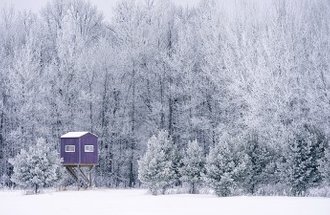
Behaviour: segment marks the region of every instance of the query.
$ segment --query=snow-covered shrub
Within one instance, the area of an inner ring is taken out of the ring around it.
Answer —
[[[324,187],[310,188],[307,192],[307,196],[318,197],[330,197],[330,186],[322,186]]]
[[[180,194],[185,194],[189,192],[190,191],[190,187],[186,186],[177,186],[170,188],[166,189],[165,193],[163,193],[167,195]]]
[[[147,186],[154,196],[160,192],[164,194],[166,189],[175,182],[176,178],[177,178],[175,168],[176,153],[175,152],[176,148],[175,148],[171,139],[169,136],[167,131],[160,131],[157,136],[152,136],[148,141],[147,150],[145,154],[139,162],[139,167],[138,171],[139,175],[139,180]]]
[[[280,183],[276,184],[272,184],[264,185],[259,186],[255,193],[255,195],[262,196],[287,196],[289,192],[290,189],[289,188],[285,183]]]
[[[188,183],[190,187],[189,192],[190,193],[196,193],[196,190],[197,186],[201,184],[203,174],[205,174],[205,158],[203,153],[203,149],[199,146],[197,140],[194,140],[196,141],[189,142],[186,151],[182,160],[182,164],[183,164],[180,170],[181,176],[181,180],[184,182]]]
[[[11,178],[12,181],[18,185],[24,188],[30,188],[34,189],[34,193],[37,193],[40,188],[54,185],[61,178],[62,172],[61,163],[57,152],[49,148],[44,139],[40,138],[35,145],[30,146],[27,150],[22,149],[18,155],[14,158],[10,159],[9,161],[14,167],[14,172]]]

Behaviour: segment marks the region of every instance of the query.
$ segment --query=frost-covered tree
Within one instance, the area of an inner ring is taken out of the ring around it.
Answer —
[[[28,126],[25,120],[32,115],[39,115],[32,108],[31,103],[37,103],[29,93],[33,91],[30,84],[35,80],[34,75],[36,71],[37,61],[39,50],[33,41],[37,38],[31,32],[35,31],[37,19],[35,15],[31,13],[18,13],[12,8],[1,8],[0,17],[0,56],[1,60],[0,65],[0,149],[0,175],[7,177],[11,175],[12,171],[8,162],[8,158],[14,156],[21,148],[22,141],[14,141],[15,138],[21,140],[21,132],[28,127],[34,127],[32,120]],[[21,90],[21,82],[25,82],[24,93]],[[26,134],[28,140],[30,134]],[[34,89],[38,87],[31,85]]]
[[[328,146],[325,152],[325,156],[323,160],[321,162],[320,166],[320,170],[322,174],[323,180],[323,184],[328,185],[330,185],[330,150],[329,146]]]
[[[242,142],[243,150],[242,148],[244,154],[241,158],[245,165],[244,175],[241,179],[242,186],[246,189],[249,193],[254,194],[259,185],[263,184],[267,184],[274,175],[274,168],[271,164],[271,153],[269,149],[266,144],[261,142],[256,133],[254,133],[248,137],[247,142]]]
[[[184,156],[182,160],[182,166],[180,170],[181,175],[181,179],[183,182],[187,182],[189,184],[190,188],[189,192],[192,193],[196,193],[197,189],[195,188],[202,183],[202,178],[205,173],[205,156],[204,156],[202,147],[200,147],[197,141],[198,140],[195,140],[191,142],[189,141],[187,148],[184,154]]]
[[[146,153],[139,162],[139,180],[147,186],[154,196],[160,191],[163,195],[167,188],[175,182],[176,177],[176,173],[174,165],[175,155],[175,148],[171,139],[169,136],[167,131],[160,131],[156,136],[152,136],[148,141],[148,147]]]
[[[308,188],[318,186],[322,181],[322,175],[320,170],[320,165],[324,157],[325,148],[327,143],[323,135],[314,128],[305,124],[303,127],[299,129],[300,132],[294,135],[291,139],[288,146],[287,159],[287,166],[286,164],[287,172],[287,179],[293,195],[303,195]]]
[[[206,167],[206,173],[205,180],[208,186],[214,189],[215,193],[219,196],[228,196],[232,194],[233,190],[237,185],[239,176],[244,168],[244,164],[239,161],[236,156],[232,145],[226,142],[221,142],[223,143],[218,143],[215,147],[211,148],[210,152],[207,158]]]
[[[54,185],[60,179],[62,174],[61,165],[60,161],[59,156],[54,150],[50,149],[48,144],[46,143],[44,139],[40,138],[35,145],[30,146],[27,150],[23,149],[20,152],[16,157],[9,160],[9,162],[13,165],[14,171],[11,180],[18,185],[24,188],[33,188],[35,193],[38,193],[39,189],[44,187],[48,187]]]

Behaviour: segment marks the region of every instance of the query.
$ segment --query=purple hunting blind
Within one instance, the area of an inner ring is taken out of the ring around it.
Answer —
[[[93,169],[98,163],[98,151],[97,136],[91,133],[87,132],[69,132],[61,136],[61,141],[60,154],[62,161],[63,166],[64,166],[72,177],[76,180],[79,185],[79,181],[85,182],[87,186],[91,186],[92,182],[91,177],[91,173]]]

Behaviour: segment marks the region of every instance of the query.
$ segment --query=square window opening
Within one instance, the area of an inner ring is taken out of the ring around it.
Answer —
[[[65,145],[65,152],[75,152],[75,145]]]
[[[94,152],[94,145],[85,145],[84,148],[84,152]]]

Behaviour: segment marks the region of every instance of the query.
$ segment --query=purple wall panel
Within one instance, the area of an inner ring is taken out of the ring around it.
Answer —
[[[61,145],[60,154],[62,159],[63,157],[63,164],[66,165],[79,165],[77,164],[84,165],[94,165],[98,164],[98,150],[97,137],[92,134],[88,133],[79,138],[61,138]],[[65,145],[75,145],[75,152],[65,152]],[[94,152],[85,152],[84,150],[84,146],[86,145],[94,145]]]
[[[78,142],[79,144],[79,139],[71,138],[62,138],[61,141],[61,158],[63,159],[63,163],[66,164],[78,164],[79,160],[79,147]],[[65,145],[75,145],[75,152],[65,152]]]
[[[97,137],[89,133],[81,137],[81,164],[97,164],[98,162],[98,150]],[[94,145],[94,152],[85,152],[84,149],[85,145]]]

